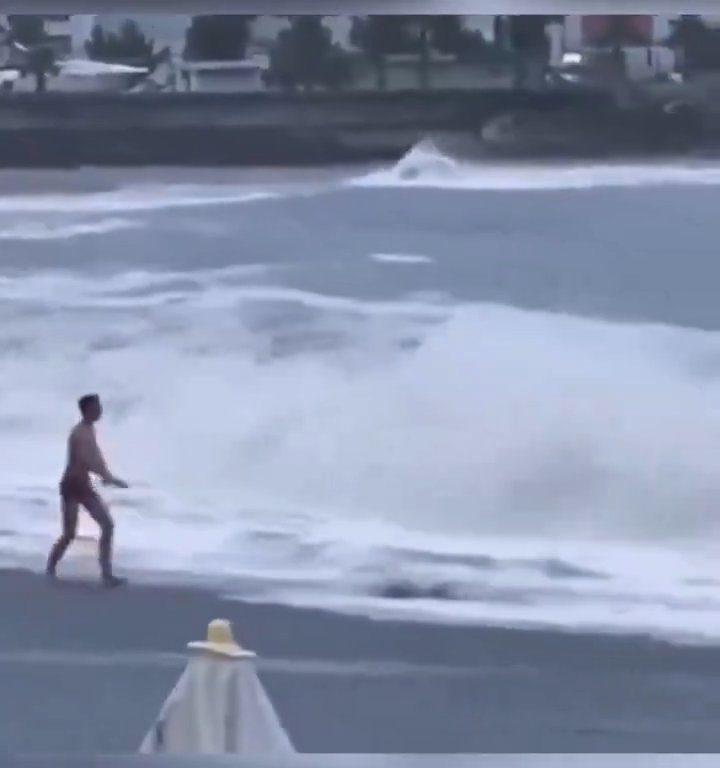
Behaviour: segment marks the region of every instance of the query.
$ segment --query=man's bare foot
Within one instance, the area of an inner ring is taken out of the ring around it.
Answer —
[[[108,576],[104,576],[102,580],[103,584],[106,588],[114,588],[125,585],[127,583],[127,579],[118,577],[113,575]]]

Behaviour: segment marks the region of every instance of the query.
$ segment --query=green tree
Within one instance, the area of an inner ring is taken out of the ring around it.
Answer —
[[[317,86],[329,89],[340,89],[350,82],[352,75],[349,56],[340,46],[332,42],[331,32],[323,23],[323,17],[315,15],[291,16],[291,26],[280,33],[271,51],[269,68],[266,78],[266,83],[290,90],[302,89],[309,90]]]
[[[461,46],[467,32],[464,26],[463,17],[456,15],[445,14],[428,16],[426,20],[432,35],[434,45],[439,51],[449,53],[455,53]]]
[[[510,39],[513,49],[520,54],[532,54],[548,50],[548,42],[545,31],[546,26],[554,17],[543,15],[519,15],[510,17]]]
[[[468,35],[461,16],[446,14],[442,15],[418,15],[406,17],[414,32],[415,44],[418,50],[419,62],[419,84],[422,89],[428,89],[431,84],[430,68],[431,52],[435,50],[441,53],[454,55],[459,57],[469,40]]]
[[[13,14],[8,16],[8,21],[13,40],[26,47],[34,46],[43,43],[47,38],[42,17],[35,15]]]
[[[434,40],[434,22],[439,17],[431,16],[414,15],[407,17],[407,22],[410,32],[411,38],[414,38],[417,48],[419,70],[418,71],[419,85],[422,90],[428,90],[430,87],[430,66],[431,50]]]
[[[527,84],[531,62],[544,62],[544,67],[548,66],[550,55],[550,47],[546,32],[546,26],[558,18],[557,16],[543,15],[519,15],[509,17],[509,37],[516,64],[516,86],[523,86]]]
[[[682,69],[688,73],[705,70],[720,70],[720,31],[708,27],[699,15],[683,15],[675,23],[667,44],[680,53]]]
[[[387,57],[392,54],[405,53],[418,55],[418,79],[421,89],[428,89],[431,84],[431,55],[433,50],[465,58],[481,55],[487,47],[481,34],[469,32],[464,26],[463,19],[460,15],[410,15],[394,16],[388,15],[356,17],[351,28],[351,43],[366,54],[371,61],[376,73],[377,88],[384,90],[387,86]]]
[[[118,33],[114,32],[106,32],[101,26],[97,25],[93,28],[91,36],[84,46],[89,59],[104,61],[112,63],[133,61],[144,62],[153,58],[155,45],[153,40],[146,37],[136,22],[132,20],[126,20]]]
[[[216,60],[220,61],[244,59],[250,36],[251,23],[256,17],[250,15],[230,14],[228,15],[208,15],[194,16],[186,34],[185,58],[189,60]]]
[[[350,34],[350,43],[363,52],[369,59],[375,71],[377,88],[382,91],[387,89],[387,56],[396,53],[408,52],[411,48],[411,40],[404,17],[395,15],[370,15],[363,17],[354,17]]]
[[[35,79],[35,92],[45,92],[47,88],[47,79],[49,75],[57,73],[55,54],[46,34],[42,17],[34,15],[19,15],[8,15],[8,21],[10,28],[9,41],[17,43],[24,48],[24,56],[25,60],[22,69],[22,74],[32,74]]]
[[[43,93],[47,90],[47,77],[52,74],[57,74],[58,70],[56,62],[55,54],[51,46],[47,45],[41,45],[33,48],[29,51],[27,64],[23,72],[28,72],[34,76],[36,84],[36,92]]]
[[[459,60],[468,61],[498,61],[504,58],[502,48],[498,41],[488,42],[480,31],[467,29],[464,25],[462,18],[457,16],[444,15],[434,17],[433,28],[433,45],[442,53],[455,55]]]

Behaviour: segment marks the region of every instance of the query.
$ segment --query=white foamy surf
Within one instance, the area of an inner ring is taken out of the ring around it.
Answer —
[[[63,442],[79,391],[99,390],[106,400],[107,418],[100,429],[112,464],[134,484],[130,491],[112,496],[119,524],[118,557],[122,567],[164,578],[230,582],[241,596],[383,616],[625,632],[644,631],[684,640],[718,641],[720,499],[720,334],[653,325],[624,325],[478,303],[412,297],[373,301],[298,288],[287,263],[205,268],[201,259],[192,271],[123,270],[108,275],[44,270],[0,274],[0,448],[0,496],[4,513],[0,533],[0,564],[40,568],[58,525],[56,486],[63,459]],[[227,190],[208,188],[201,193],[175,189],[156,200],[127,192],[53,198],[17,198],[7,204],[38,218],[72,211],[73,221],[53,220],[52,227],[73,226],[79,211],[157,210],[172,200],[200,208],[228,204]],[[73,551],[67,568],[95,572],[92,544],[85,541]],[[368,259],[419,265],[418,255],[369,250]],[[235,202],[261,199],[249,188]],[[441,160],[440,174],[452,175],[454,165]],[[92,525],[83,518],[81,532],[92,535]]]
[[[169,574],[238,580],[240,593],[345,610],[447,620],[652,632],[678,637],[718,638],[717,559],[720,423],[720,385],[712,363],[720,358],[720,335],[655,326],[624,326],[486,305],[451,306],[415,301],[379,304],[252,284],[255,268],[199,271],[179,285],[177,273],[127,273],[104,279],[52,274],[7,278],[0,284],[3,318],[16,318],[2,345],[0,494],[4,509],[2,562],[40,564],[57,525],[55,485],[62,460],[62,439],[78,392],[93,388],[106,394],[108,416],[101,430],[112,461],[137,487],[114,497],[120,524],[119,557],[124,566]],[[94,560],[82,546],[69,567],[94,567]],[[319,332],[338,341],[318,348],[312,343]],[[412,350],[400,343],[411,336],[417,343]],[[171,300],[158,300],[170,288]]]
[[[42,221],[29,221],[17,223],[7,227],[0,227],[0,240],[40,241],[64,240],[93,235],[102,235],[124,230],[142,228],[142,222],[136,220],[119,218],[105,218],[95,221],[86,221],[70,223],[60,223],[54,224]]]
[[[433,259],[427,256],[414,254],[384,253],[376,253],[370,255],[370,258],[375,261],[382,263],[395,264],[425,264],[432,263]]]
[[[24,195],[6,195],[0,198],[0,216],[10,213],[69,213],[73,214],[152,211],[176,208],[195,208],[207,206],[230,205],[259,201],[276,197],[278,193],[240,187],[209,185],[158,185],[146,184],[104,192]]]
[[[655,165],[644,163],[618,163],[604,164],[588,162],[578,163],[514,163],[462,160],[446,155],[431,141],[422,141],[395,165],[387,169],[378,170],[349,181],[349,185],[359,187],[406,187],[466,190],[510,191],[533,190],[579,190],[600,187],[628,187],[668,185],[720,185],[720,163],[702,162],[665,162]]]

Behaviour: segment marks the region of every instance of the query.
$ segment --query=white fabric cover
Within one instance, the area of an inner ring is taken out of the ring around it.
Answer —
[[[255,670],[251,659],[230,659],[203,654],[190,660],[185,670],[165,702],[156,721],[139,748],[141,754],[235,754],[260,755],[293,753],[294,749]]]
[[[148,68],[109,63],[85,59],[74,59],[57,62],[63,74],[77,76],[87,76],[92,77],[107,74],[146,74],[149,72]]]

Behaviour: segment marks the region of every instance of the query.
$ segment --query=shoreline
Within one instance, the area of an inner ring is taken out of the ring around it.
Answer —
[[[0,167],[0,192],[11,199],[17,196],[59,194],[97,194],[141,190],[158,186],[216,187],[257,186],[283,188],[287,186],[325,186],[354,180],[361,175],[392,169],[408,155],[406,151],[391,158],[310,164],[306,166],[256,164],[216,166],[209,164],[195,166],[178,164],[100,165],[89,163],[71,167],[44,166]],[[490,171],[559,170],[572,168],[599,167],[606,169],[633,167],[645,168],[664,167],[692,170],[702,170],[720,164],[720,146],[717,151],[660,154],[620,153],[611,156],[583,155],[571,156],[492,156],[474,155],[461,151],[456,153],[431,137],[427,140],[438,149],[439,156]],[[411,184],[402,188],[414,191],[434,188]],[[446,192],[467,191],[462,187],[441,187]],[[502,192],[506,190],[481,187],[474,191]],[[525,191],[510,187],[510,192]],[[366,188],[350,185],[347,189]],[[422,139],[410,151],[423,143]]]
[[[88,164],[115,167],[161,165],[250,167],[259,164],[305,167],[320,164],[387,161],[399,158],[421,139],[441,132],[474,145],[479,153],[502,158],[569,157],[606,159],[627,152],[651,156],[719,149],[720,131],[712,106],[693,102],[688,91],[682,109],[668,111],[663,106],[680,98],[666,94],[622,106],[611,91],[580,86],[569,89],[525,90],[503,87],[418,91],[414,90],[295,94],[263,92],[230,95],[210,93],[146,93],[132,94],[86,93],[4,94],[0,129],[0,166],[19,168],[73,168]]]
[[[646,638],[563,634],[550,631],[448,626],[375,620],[279,606],[226,600],[204,589],[135,585],[109,593],[88,582],[70,581],[53,586],[29,572],[0,570],[0,667],[5,683],[0,699],[0,742],[11,752],[102,753],[133,752],[183,667],[185,643],[203,637],[207,621],[220,617],[232,620],[239,642],[259,653],[258,671],[297,748],[301,752],[567,752],[720,751],[714,711],[720,704],[720,648],[682,647]]]

